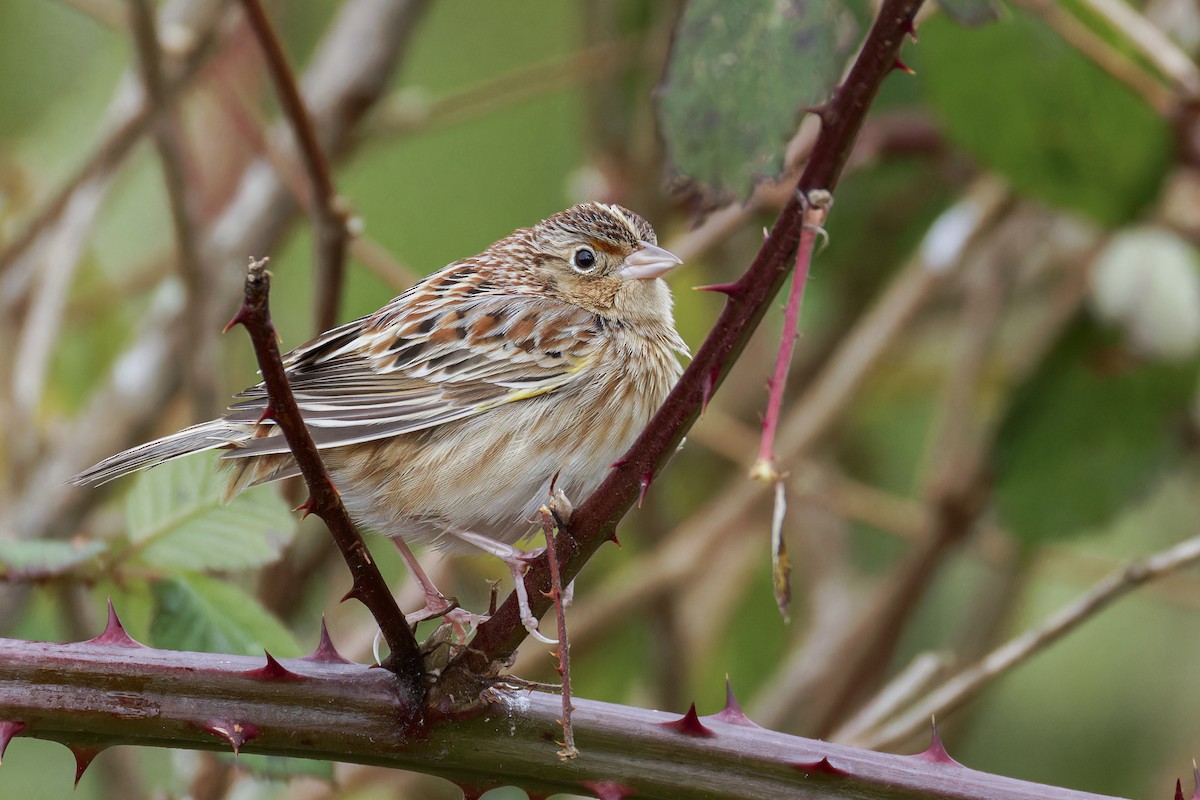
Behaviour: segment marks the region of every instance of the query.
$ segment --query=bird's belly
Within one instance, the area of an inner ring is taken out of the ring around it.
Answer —
[[[539,507],[549,501],[551,480],[574,502],[579,502],[603,480],[609,467],[627,450],[666,392],[629,392],[629,381],[598,381],[573,393],[559,392],[502,406],[469,419],[352,448],[329,451],[330,470],[351,515],[380,534],[452,546],[456,540],[444,536],[451,529],[470,531],[511,543],[530,533]]]

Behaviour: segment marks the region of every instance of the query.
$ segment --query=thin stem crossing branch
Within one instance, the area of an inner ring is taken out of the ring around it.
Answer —
[[[371,611],[391,651],[381,665],[397,674],[412,697],[424,697],[425,689],[423,661],[416,641],[360,534],[350,518],[326,471],[288,383],[269,309],[270,273],[265,270],[266,259],[251,261],[246,277],[244,303],[227,327],[243,324],[250,336],[268,393],[268,405],[264,415],[274,419],[283,433],[308,487],[309,498],[303,507],[306,512],[316,514],[326,524],[343,555],[353,577],[353,585],[347,597],[356,597]]]

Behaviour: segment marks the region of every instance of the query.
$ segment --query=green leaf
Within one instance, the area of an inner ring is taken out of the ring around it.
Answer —
[[[217,578],[196,574],[186,574],[159,581],[152,586],[155,606],[150,628],[150,639],[154,646],[167,649],[254,655],[266,650],[279,657],[295,657],[301,655],[301,648],[290,632],[253,597],[235,585]]]
[[[1151,487],[1181,448],[1182,428],[1194,386],[1197,362],[1136,364],[1090,321],[1080,321],[1019,394],[1000,431],[996,452],[996,497],[1002,520],[1018,538],[1031,543],[1057,540],[1106,524]]]
[[[853,25],[841,2],[814,2],[810,0],[744,0],[735,4],[719,0],[695,0],[689,2],[677,29],[664,84],[659,91],[659,113],[662,131],[675,171],[708,187],[720,196],[748,195],[756,179],[777,177],[782,169],[784,145],[796,130],[799,109],[826,102],[844,66],[844,60],[854,42]]]
[[[32,568],[51,571],[62,571],[89,561],[107,549],[107,543],[99,541],[76,542],[52,540],[0,540],[0,567],[12,570],[24,570]]]
[[[959,25],[965,27],[977,27],[998,20],[1000,16],[1000,8],[995,0],[938,0],[938,4],[947,15]]]
[[[1056,206],[1077,210],[1109,225],[1127,221],[1154,198],[1171,159],[1171,128],[1144,101],[1073,48],[1037,19],[1016,9],[998,23],[971,30],[962,29],[943,17],[933,17],[920,30],[920,47],[911,54],[928,101],[941,119],[948,138],[980,162],[1005,176],[1017,189]]]
[[[261,487],[243,492],[226,506],[220,501],[224,479],[216,470],[216,453],[206,453],[169,462],[142,474],[126,499],[126,518],[128,534],[140,562],[160,568],[196,570],[222,570],[255,567],[274,561],[296,532],[296,520],[272,487]]]

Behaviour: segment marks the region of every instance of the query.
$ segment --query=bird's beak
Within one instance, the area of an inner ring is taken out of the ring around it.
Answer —
[[[651,280],[659,277],[675,267],[683,263],[679,258],[667,250],[663,248],[645,241],[640,241],[641,248],[633,253],[625,259],[625,264],[617,275],[626,280]]]

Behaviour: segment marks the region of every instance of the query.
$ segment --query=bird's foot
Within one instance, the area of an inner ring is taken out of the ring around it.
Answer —
[[[449,531],[452,535],[495,556],[505,563],[513,577],[515,590],[517,595],[520,618],[523,626],[532,637],[546,644],[557,645],[558,641],[545,636],[538,629],[538,621],[531,611],[524,582],[524,576],[529,568],[530,562],[541,556],[545,548],[527,551],[480,534],[467,531]]]

